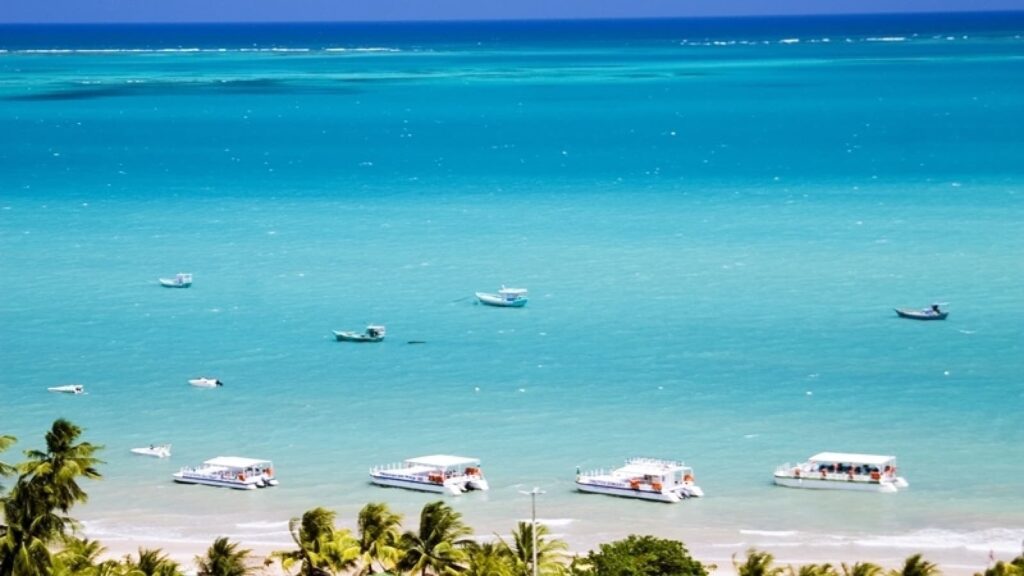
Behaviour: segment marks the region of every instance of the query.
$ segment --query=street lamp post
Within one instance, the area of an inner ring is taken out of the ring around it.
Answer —
[[[535,486],[530,492],[518,491],[522,494],[531,496],[531,505],[532,559],[532,570],[533,576],[538,576],[538,563],[537,558],[538,554],[537,545],[537,533],[536,510],[536,495],[546,493]]]

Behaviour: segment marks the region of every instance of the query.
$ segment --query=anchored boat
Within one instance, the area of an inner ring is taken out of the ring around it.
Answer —
[[[940,304],[933,304],[931,307],[919,310],[907,309],[894,309],[898,316],[902,318],[921,320],[944,320],[948,316],[948,312],[940,310]]]
[[[48,391],[58,393],[62,393],[78,395],[84,394],[86,393],[83,385],[77,384],[67,385],[47,388]]]
[[[156,445],[152,444],[147,447],[134,448],[130,450],[133,454],[162,458],[170,457],[171,453],[171,444]]]
[[[223,382],[218,379],[214,378],[202,377],[197,378],[188,380],[189,384],[195,387],[208,388],[214,388],[218,387],[223,386]]]
[[[383,486],[406,488],[416,490],[457,495],[472,490],[489,491],[489,486],[480,469],[480,460],[475,458],[447,455],[432,455],[408,459],[399,464],[376,467],[370,470],[371,482]]]
[[[577,470],[576,484],[579,491],[671,503],[678,502],[686,498],[704,496],[702,489],[695,484],[692,468],[681,462],[651,458],[628,458],[624,466],[608,472],[600,470],[583,473]]]
[[[174,278],[160,278],[159,281],[162,286],[172,288],[187,288],[191,286],[192,282],[192,274],[188,273],[177,273]]]
[[[253,459],[229,456],[221,456],[206,461],[200,466],[183,468],[173,475],[174,482],[192,484],[202,484],[220,487],[249,490],[279,485],[275,476],[272,462],[268,460]]]
[[[364,333],[359,333],[351,331],[332,331],[335,336],[337,341],[362,342],[382,342],[385,336],[386,328],[382,325],[368,325]]]
[[[526,305],[528,301],[528,293],[527,289],[519,288],[509,288],[502,286],[498,293],[492,293],[476,292],[475,295],[480,302],[487,305],[501,307],[522,307]]]
[[[786,464],[778,467],[774,474],[774,483],[781,486],[796,488],[853,490],[879,492],[896,492],[909,486],[908,482],[897,474],[896,460],[895,456],[851,453],[822,452],[811,457],[805,462],[796,465]]]

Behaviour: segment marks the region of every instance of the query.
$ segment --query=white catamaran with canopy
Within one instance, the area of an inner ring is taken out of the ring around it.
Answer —
[[[806,462],[794,465],[788,463],[778,467],[774,474],[774,481],[777,485],[794,488],[854,490],[880,492],[896,492],[909,486],[908,482],[897,474],[896,460],[895,456],[852,453],[823,452],[810,457]]]
[[[695,484],[692,468],[681,462],[651,458],[628,458],[624,466],[608,472],[601,470],[582,473],[577,470],[576,486],[580,491],[632,498],[674,503],[686,498],[703,496],[703,490]]]
[[[448,455],[431,455],[407,459],[399,464],[376,467],[370,470],[371,482],[383,486],[406,488],[416,490],[458,495],[471,490],[487,491],[489,487],[480,467],[480,460],[476,458]]]
[[[274,474],[273,464],[270,460],[254,459],[230,456],[220,456],[203,462],[200,466],[183,468],[173,475],[174,481],[179,483],[200,484],[238,489],[250,490],[272,486],[276,486],[278,482]]]

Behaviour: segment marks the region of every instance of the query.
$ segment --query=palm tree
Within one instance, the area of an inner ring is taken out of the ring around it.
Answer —
[[[271,556],[279,559],[284,569],[289,570],[296,562],[300,563],[300,574],[307,576],[325,576],[352,566],[358,556],[358,542],[353,538],[348,530],[337,530],[334,525],[335,512],[318,507],[304,513],[301,519],[295,517],[289,521],[289,529],[293,539],[299,550],[283,551],[275,551]]]
[[[230,543],[227,537],[221,537],[216,539],[206,552],[205,556],[196,556],[196,562],[199,576],[244,576],[249,572],[245,564],[246,557],[252,552],[247,549],[238,549],[239,543]]]
[[[16,438],[8,435],[0,435],[0,452],[3,452],[16,442]],[[16,472],[16,468],[1,461],[0,462],[0,477],[13,475]],[[3,493],[3,485],[0,483],[0,493]]]
[[[975,576],[1024,576],[1024,555],[1012,562],[1008,563],[1001,560],[997,562],[992,566],[986,569],[984,573],[976,573]]]
[[[736,570],[738,576],[780,576],[784,570],[780,567],[773,566],[774,558],[770,553],[764,552],[760,552],[752,548],[747,551],[747,559],[743,564],[739,564],[733,555],[733,564]]]
[[[557,539],[548,540],[544,537],[549,535],[549,529],[541,524],[537,524],[537,558],[538,574],[556,576],[566,573],[564,554],[568,547],[565,542]],[[516,530],[512,533],[513,541],[512,545],[505,544],[516,565],[516,573],[521,576],[528,576],[532,575],[533,549],[533,523],[519,522]]]
[[[159,549],[152,549],[138,548],[138,561],[133,560],[131,555],[126,555],[123,562],[124,574],[131,576],[180,576],[181,572],[178,563],[172,560]]]
[[[83,430],[64,419],[58,419],[46,435],[47,451],[30,450],[25,453],[30,459],[16,466],[19,476],[10,493],[0,498],[7,525],[0,538],[0,574],[16,573],[31,576],[49,572],[52,561],[48,547],[58,541],[76,523],[67,515],[73,505],[87,500],[87,495],[77,483],[78,476],[96,480],[100,475],[95,467],[100,461],[93,455],[100,448],[87,442],[75,443]]]
[[[468,567],[462,576],[515,576],[514,559],[503,541],[478,543],[474,540],[467,544],[468,558]]]
[[[858,562],[850,566],[845,563],[840,564],[843,576],[882,576],[884,569],[880,566],[872,563]]]
[[[919,553],[907,558],[901,570],[890,570],[890,576],[939,576],[941,572],[936,564],[930,562],[923,559],[922,554]]]
[[[61,564],[73,574],[84,574],[93,571],[101,562],[99,558],[107,549],[98,541],[86,538],[66,537],[64,544],[64,548],[56,555]]]
[[[809,564],[801,566],[797,570],[790,566],[787,568],[791,576],[839,576],[838,571],[829,563],[823,564]]]
[[[358,519],[359,564],[361,568],[356,574],[364,575],[375,574],[374,563],[384,571],[392,569],[397,563],[401,555],[400,543],[401,535],[400,527],[401,515],[394,513],[383,503],[369,503],[360,511]]]
[[[462,522],[461,515],[440,500],[425,505],[421,513],[418,532],[406,532],[401,539],[405,554],[399,563],[399,568],[426,576],[432,574],[439,576],[446,576],[459,573],[464,570],[467,559],[466,547],[472,530]]]
[[[22,477],[31,477],[31,482],[38,484],[45,484],[51,505],[66,514],[74,504],[87,502],[87,495],[77,483],[76,478],[80,476],[90,479],[97,479],[101,477],[95,466],[102,462],[93,456],[101,447],[85,442],[74,444],[83,430],[65,419],[59,419],[54,422],[50,431],[45,436],[47,451],[30,450],[25,453],[30,460],[22,464]]]

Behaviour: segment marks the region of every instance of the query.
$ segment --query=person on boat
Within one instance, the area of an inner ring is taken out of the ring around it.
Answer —
[[[939,304],[932,304],[931,306],[930,313],[936,315],[942,314],[939,307]]]

